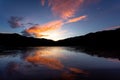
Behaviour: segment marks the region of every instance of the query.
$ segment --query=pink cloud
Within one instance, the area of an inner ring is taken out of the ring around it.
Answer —
[[[119,28],[120,28],[120,26],[111,26],[113,27],[109,27],[103,30],[113,30]]]
[[[70,19],[65,23],[71,23],[78,22],[78,21],[86,19],[88,17],[85,15],[81,16],[74,18]]]

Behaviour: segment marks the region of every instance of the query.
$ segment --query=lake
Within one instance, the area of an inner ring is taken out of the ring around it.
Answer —
[[[25,48],[13,49],[1,49],[0,52],[0,80],[120,80],[120,63],[119,56],[113,57],[106,56],[106,54],[110,54],[108,53],[107,53],[102,54],[103,52],[98,52],[103,55],[98,55],[97,54],[97,53],[92,51],[93,52],[86,52],[82,49],[78,49],[73,47],[27,47],[29,48],[23,47]],[[105,57],[104,55],[105,54]]]

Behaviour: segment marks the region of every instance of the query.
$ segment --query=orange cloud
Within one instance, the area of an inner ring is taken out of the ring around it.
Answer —
[[[76,12],[83,3],[84,0],[49,0],[48,3],[51,8],[51,9],[53,13],[53,14],[57,15],[63,19],[67,19],[74,16]]]
[[[44,33],[46,33],[46,32],[48,33],[52,31],[54,31],[60,29],[64,23],[63,23],[63,21],[60,20],[57,20],[57,21],[53,21],[43,25],[35,25],[35,26],[31,27],[30,28],[25,30],[25,32],[27,32],[28,34],[34,35],[35,37],[43,37],[43,36],[48,36],[48,35],[44,35]],[[49,35],[50,35],[50,34]]]
[[[70,19],[65,23],[71,23],[79,21],[87,18],[87,16],[85,15],[81,16],[74,18]]]
[[[96,3],[100,1],[101,0],[48,0],[48,6],[50,6],[53,13],[53,14],[58,16],[63,19],[67,19],[73,17],[74,17],[74,16],[79,8],[83,7],[85,4],[85,6],[92,3]],[[47,0],[42,0],[41,1],[41,2],[44,7],[45,1],[47,2]]]
[[[59,34],[57,33],[61,34],[62,32],[62,35],[64,31],[63,31],[59,33],[60,32],[56,30],[59,30],[62,26],[64,24],[71,23],[79,21],[87,18],[87,16],[85,15],[75,18],[74,17],[78,9],[79,9],[84,5],[99,1],[100,0],[41,0],[42,7],[43,6],[46,4],[44,3],[48,4],[48,5],[50,8],[53,14],[60,17],[62,19],[58,21],[53,21],[49,23],[48,23],[45,25],[40,25],[34,26],[28,29],[23,33],[27,35],[31,34],[36,36],[35,37],[45,38],[52,39],[54,38],[54,40],[58,40],[59,39],[55,36],[60,36],[56,34]],[[28,33],[30,34],[26,34],[26,32]]]
[[[88,16],[84,15],[76,18],[68,19],[67,21],[63,20],[57,20],[49,22],[43,25],[35,25],[23,31],[22,34],[26,36],[33,36],[39,38],[43,38],[57,40],[62,39],[62,35],[63,35],[68,31],[64,30],[60,30],[63,25],[66,24],[76,22],[84,19]]]

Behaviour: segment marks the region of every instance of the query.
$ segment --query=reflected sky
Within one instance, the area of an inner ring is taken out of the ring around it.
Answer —
[[[101,78],[101,76],[105,76],[105,74],[112,77],[106,77],[106,79],[112,78],[111,79],[119,80],[120,78],[118,75],[119,73],[120,75],[120,63],[119,59],[106,58],[94,56],[89,55],[83,52],[77,51],[75,51],[75,49],[67,47],[33,47],[35,48],[20,49],[19,51],[19,49],[15,51],[13,50],[7,51],[7,53],[5,56],[4,53],[6,51],[1,52],[0,59],[0,80],[82,80],[95,80],[99,78]],[[13,54],[10,53],[14,52],[13,53]],[[102,80],[104,80],[103,78]]]

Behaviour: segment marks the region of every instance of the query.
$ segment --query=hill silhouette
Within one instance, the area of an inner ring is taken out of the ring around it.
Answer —
[[[92,48],[96,49],[94,48],[98,49],[96,48],[105,49],[103,48],[108,49],[106,48],[111,49],[119,49],[120,51],[120,27],[119,29],[113,30],[100,31],[98,32],[86,34],[87,35],[75,37],[62,40],[58,41],[59,46],[60,45],[69,46],[76,46],[87,47],[85,48],[89,47],[87,48]]]
[[[15,33],[13,34],[0,34],[0,45],[3,46],[18,46],[22,47],[27,46],[45,46],[46,45],[48,46],[55,43],[51,40],[43,39],[41,39],[30,37],[21,36],[21,35]]]
[[[117,49],[119,49],[120,47],[120,27],[119,29],[106,31],[101,31],[93,33],[90,33],[83,36],[74,37],[65,39],[64,40],[54,41],[45,39],[41,39],[30,37],[20,36],[22,35],[16,34],[5,34],[1,33],[0,36],[0,45],[3,46],[23,46],[21,47],[26,46],[77,46],[92,48],[96,48],[96,49],[98,48],[103,49],[101,48],[105,49],[103,48],[114,49],[112,48]]]

